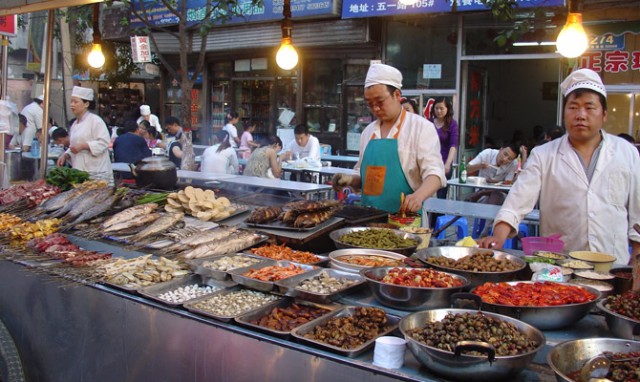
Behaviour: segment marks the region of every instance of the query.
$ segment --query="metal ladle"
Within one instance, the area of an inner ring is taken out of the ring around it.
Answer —
[[[592,379],[605,378],[608,374],[611,362],[608,358],[601,354],[593,357],[588,360],[581,369],[580,374],[580,382],[588,382]]]

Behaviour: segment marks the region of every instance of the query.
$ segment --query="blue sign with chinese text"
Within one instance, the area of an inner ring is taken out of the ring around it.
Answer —
[[[233,16],[223,24],[232,24],[275,21],[283,19],[283,10],[284,0],[264,0],[262,6],[251,5],[251,0],[239,0],[236,12],[243,16]],[[146,15],[151,25],[162,26],[178,25],[178,17],[157,0],[131,0],[131,7],[141,15]],[[316,18],[324,16],[338,16],[340,11],[336,9],[335,0],[294,0],[291,5],[292,18],[297,19],[312,17]],[[206,8],[207,0],[185,0],[187,8],[187,25],[193,25],[202,21],[207,15]],[[130,22],[132,28],[144,27],[144,25],[132,10]],[[223,11],[214,9],[208,17],[217,20]],[[180,0],[176,3],[176,9],[180,9]],[[214,6],[217,1],[210,1]]]
[[[625,34],[616,35],[609,33],[601,35],[595,36],[590,36],[590,50],[624,50],[625,46]]]
[[[342,19],[373,17],[430,13],[437,13],[452,12],[453,0],[418,0],[414,5],[404,5],[398,0],[343,0],[342,13]],[[538,7],[551,7],[564,6],[564,0],[517,0],[518,6],[523,8]],[[480,11],[490,9],[479,0],[457,0],[457,11]]]

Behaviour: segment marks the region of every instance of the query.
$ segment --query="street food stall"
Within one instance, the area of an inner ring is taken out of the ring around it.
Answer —
[[[504,252],[455,247],[432,247],[416,250],[421,237],[402,231],[383,228],[388,215],[357,206],[341,206],[338,202],[243,192],[220,183],[214,189],[179,183],[177,190],[112,189],[95,180],[63,192],[39,181],[1,191],[0,240],[3,247],[0,263],[0,282],[7,293],[0,294],[0,318],[15,348],[14,358],[27,380],[198,380],[299,379],[301,375],[312,379],[440,381],[475,375],[485,379],[553,381],[564,366],[548,366],[547,358],[558,344],[583,338],[618,337],[633,345],[638,338],[636,319],[615,313],[617,293],[610,302],[599,289],[581,284],[523,281],[528,265],[519,251]],[[513,324],[530,344],[514,357],[498,346],[495,354],[460,352],[436,350],[423,338],[429,325],[449,320],[449,313],[474,325],[479,316]],[[407,345],[400,368],[387,368],[374,362],[376,337],[405,338]],[[502,292],[504,288],[526,288],[520,295],[565,296],[552,307],[518,307],[501,300],[484,300]],[[454,292],[470,291],[484,302],[471,307],[471,298],[463,297],[458,309],[449,301]],[[286,327],[283,317],[298,313],[302,326]],[[384,249],[364,240],[392,240]],[[348,329],[349,334],[327,331],[334,325]],[[476,263],[471,270],[455,268],[468,261]],[[337,289],[324,292],[313,288],[326,288],[337,282]],[[578,365],[566,372],[580,371]],[[333,336],[345,339],[325,341]]]

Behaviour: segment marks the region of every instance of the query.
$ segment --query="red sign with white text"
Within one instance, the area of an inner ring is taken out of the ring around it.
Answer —
[[[17,33],[17,15],[9,15],[5,16],[0,16],[0,35],[15,36]]]

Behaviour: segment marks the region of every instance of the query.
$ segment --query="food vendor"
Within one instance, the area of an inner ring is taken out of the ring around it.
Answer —
[[[106,180],[112,186],[114,182],[109,152],[110,135],[106,125],[102,118],[90,112],[95,105],[93,89],[74,86],[71,95],[71,109],[76,118],[69,131],[70,148],[58,158],[57,165],[62,167],[68,158],[73,168],[88,172],[91,178]]]
[[[407,112],[401,105],[402,74],[396,68],[383,64],[372,64],[366,76],[364,95],[371,111],[378,119],[368,125],[361,135],[360,144],[360,158],[354,169],[361,175],[336,174],[333,178],[333,187],[338,191],[347,186],[362,190],[361,204],[396,213],[401,207],[407,212],[421,212],[423,201],[446,185],[444,166],[440,153],[440,145],[436,130],[433,124],[419,115]],[[402,192],[406,195],[403,206],[400,201]]]
[[[581,69],[571,73],[562,83],[564,124],[568,134],[535,148],[496,217],[492,236],[479,240],[480,246],[501,248],[507,237],[516,235],[519,222],[539,202],[541,232],[543,236],[560,233],[565,244],[564,251],[587,250],[615,255],[617,264],[627,264],[631,260],[628,248],[630,242],[634,260],[640,253],[640,234],[633,229],[633,225],[640,222],[640,158],[635,147],[622,139],[607,133],[603,128],[607,118],[607,92],[598,74],[588,69]]]

